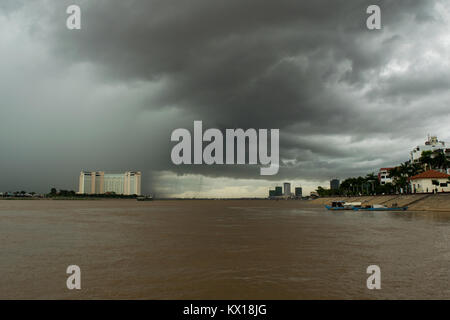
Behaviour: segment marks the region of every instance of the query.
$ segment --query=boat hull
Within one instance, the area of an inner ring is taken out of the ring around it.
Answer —
[[[353,210],[358,211],[405,211],[409,208],[407,207],[395,207],[389,208],[389,207],[387,208],[353,208]]]
[[[334,207],[327,205],[325,205],[325,208],[328,210],[334,210],[332,211],[337,210],[335,211],[342,210],[351,210],[354,208],[352,207]]]
[[[153,198],[151,197],[139,197],[135,200],[140,201],[153,201]]]

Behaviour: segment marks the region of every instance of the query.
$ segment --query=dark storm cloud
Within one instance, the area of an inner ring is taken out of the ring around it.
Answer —
[[[149,99],[147,108],[176,107],[210,121],[221,127],[237,126],[248,127],[283,127],[300,122],[335,125],[342,122],[342,118],[351,120],[351,114],[357,114],[360,107],[342,99],[336,84],[361,87],[371,82],[370,72],[375,71],[389,61],[397,43],[391,39],[400,36],[395,32],[385,40],[381,32],[370,32],[365,27],[365,8],[372,2],[328,1],[245,1],[132,1],[82,2],[84,29],[79,33],[69,32],[61,28],[55,29],[56,51],[78,61],[89,61],[102,67],[112,81],[130,81],[135,80],[164,81],[165,85]],[[412,1],[381,1],[384,24],[398,30],[399,35],[405,38],[407,30],[402,29],[403,20],[426,14],[433,6],[429,3]]]
[[[238,0],[218,1],[205,0],[185,1],[162,0],[146,1],[44,1],[32,7],[11,2],[1,7],[4,12],[23,11],[25,16],[34,19],[40,14],[40,32],[33,31],[33,36],[48,48],[58,68],[85,65],[89,74],[96,74],[91,85],[123,89],[126,98],[119,101],[98,96],[90,101],[97,120],[85,125],[85,144],[90,145],[89,136],[105,130],[109,125],[126,121],[123,131],[110,133],[111,140],[104,138],[105,148],[91,148],[99,163],[115,153],[117,141],[126,145],[129,153],[140,156],[132,164],[144,170],[171,170],[177,174],[196,173],[212,176],[258,178],[258,169],[247,166],[173,166],[170,162],[170,131],[178,127],[192,128],[193,120],[203,120],[204,127],[233,128],[280,128],[280,152],[283,165],[276,179],[287,177],[317,179],[365,173],[383,165],[391,165],[408,158],[408,150],[421,141],[429,128],[434,128],[437,120],[449,114],[445,109],[450,73],[437,62],[448,54],[448,47],[443,46],[439,36],[448,25],[448,17],[439,14],[439,1],[300,1],[286,0],[274,1]],[[65,8],[70,4],[80,4],[82,11],[82,31],[70,31],[65,28]],[[383,30],[370,31],[365,27],[367,6],[376,3],[382,8]],[[115,169],[127,162],[127,157],[108,160]],[[439,128],[437,133],[450,138],[448,130]],[[102,116],[108,109],[112,111],[106,121]],[[153,120],[155,113],[159,115],[160,121]]]

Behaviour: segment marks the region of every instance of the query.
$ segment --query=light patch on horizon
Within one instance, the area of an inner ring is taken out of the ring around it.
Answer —
[[[284,182],[291,182],[291,192],[295,192],[295,187],[302,187],[303,196],[306,196],[317,189],[317,182],[296,180],[294,181],[276,181],[259,179],[238,179],[222,177],[211,178],[196,174],[177,175],[169,171],[154,172],[151,176],[153,181],[152,186],[156,186],[152,191],[156,196],[161,197],[196,198],[231,198],[246,197],[250,198],[255,197],[260,198],[264,198],[268,197],[269,189],[273,189],[277,186],[283,186]],[[329,181],[319,181],[319,185],[325,186],[329,186]]]

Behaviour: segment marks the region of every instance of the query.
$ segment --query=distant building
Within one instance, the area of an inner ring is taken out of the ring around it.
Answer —
[[[277,186],[276,188],[275,186],[275,196],[281,196],[283,195],[282,188],[281,186]]]
[[[283,184],[284,188],[284,193],[283,195],[287,197],[291,196],[291,184],[287,182],[286,182]]]
[[[129,171],[122,173],[106,173],[102,171],[87,172],[81,171],[79,179],[79,194],[98,194],[113,193],[127,195],[141,195],[141,172],[135,172]]]
[[[433,151],[441,150],[446,154],[447,158],[450,158],[450,148],[446,147],[446,145],[444,141],[439,141],[437,137],[438,136],[428,136],[428,138],[424,145],[420,145],[416,147],[410,152],[410,156],[411,162],[418,162],[421,156],[423,151],[430,151],[435,152]]]
[[[378,178],[380,185],[384,185],[388,183],[393,183],[393,181],[391,177],[389,177],[389,171],[393,169],[394,168],[380,168],[378,174]]]
[[[269,198],[279,198],[283,197],[282,187],[280,186],[276,186],[275,189],[269,190]]]
[[[337,179],[334,179],[330,180],[330,189],[334,190],[338,190],[340,185],[340,181]]]
[[[300,197],[301,199],[302,195],[302,187],[296,187],[295,190],[295,195],[296,197]]]
[[[440,192],[450,192],[450,175],[445,173],[433,170],[429,170],[409,178],[411,189],[413,193],[430,193],[435,191]]]

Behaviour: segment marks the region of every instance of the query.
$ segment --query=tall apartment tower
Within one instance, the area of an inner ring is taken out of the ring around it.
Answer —
[[[129,171],[122,173],[106,173],[102,171],[97,171],[89,172],[81,171],[79,179],[79,194],[103,194],[111,192],[124,195],[141,195],[141,172]]]
[[[330,180],[330,189],[333,190],[338,190],[340,185],[340,181],[337,179],[334,179]]]
[[[291,196],[291,184],[287,182],[286,182],[283,184],[284,188],[284,196],[289,196],[287,197]]]

